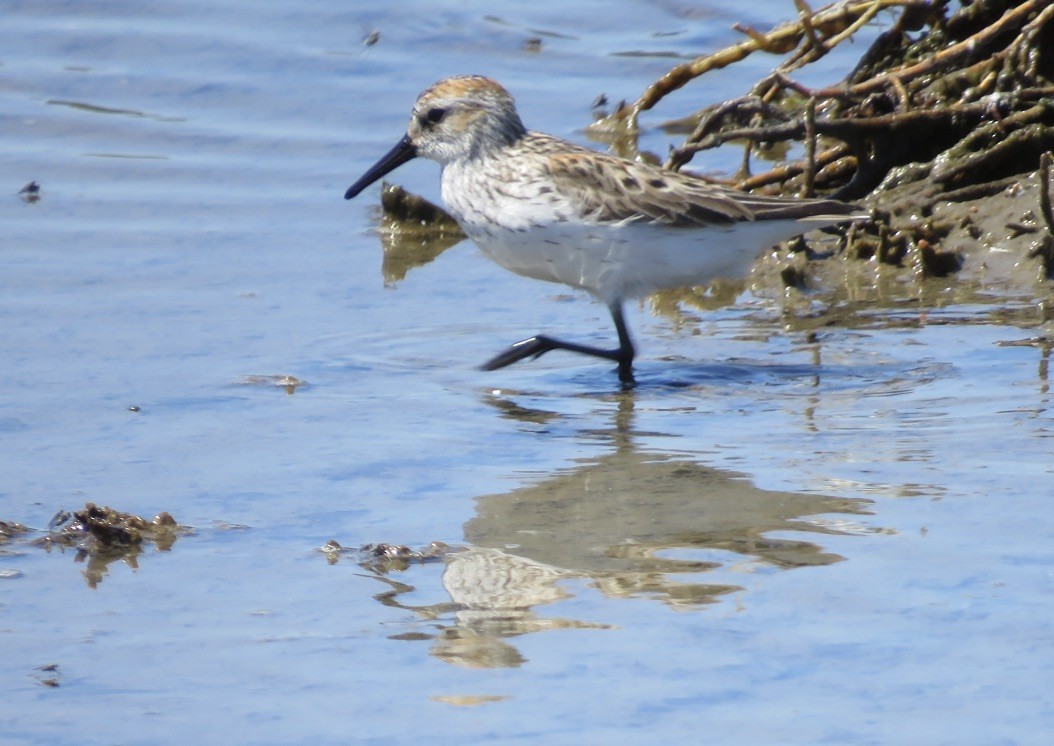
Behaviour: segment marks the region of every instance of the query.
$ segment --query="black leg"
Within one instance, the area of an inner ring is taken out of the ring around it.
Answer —
[[[609,306],[619,339],[619,344],[617,361],[619,366],[619,378],[622,383],[634,383],[632,365],[635,355],[635,349],[623,316],[622,302],[617,302]]]
[[[535,336],[516,343],[481,366],[482,370],[490,371],[499,369],[528,358],[536,358],[552,350],[560,349],[610,360],[618,364],[619,378],[624,383],[633,383],[632,364],[635,354],[635,350],[623,317],[621,302],[615,302],[609,306],[619,339],[619,348],[610,350],[565,341],[542,335]]]

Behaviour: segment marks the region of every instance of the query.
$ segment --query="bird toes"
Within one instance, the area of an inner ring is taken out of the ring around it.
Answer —
[[[553,340],[542,335],[538,335],[518,342],[512,345],[479,367],[484,371],[493,371],[499,369],[528,358],[536,358],[541,355],[556,348]]]

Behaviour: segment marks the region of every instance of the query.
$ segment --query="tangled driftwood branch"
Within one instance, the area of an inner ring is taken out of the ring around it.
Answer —
[[[1049,0],[977,0],[948,15],[949,0],[875,0],[834,5],[814,13],[798,0],[799,20],[765,33],[743,28],[749,40],[674,68],[647,89],[636,102],[597,124],[601,127],[635,129],[638,115],[694,78],[758,51],[785,53],[789,56],[745,96],[705,108],[695,116],[695,126],[683,145],[672,151],[666,165],[676,169],[689,162],[697,152],[732,142],[745,142],[748,149],[776,142],[803,142],[806,158],[759,175],[745,175],[735,184],[741,188],[777,187],[791,194],[833,189],[842,198],[858,199],[875,189],[893,168],[943,157],[927,175],[944,192],[1036,168],[1040,154],[1054,147],[1054,6]],[[900,12],[888,30],[879,35],[844,83],[811,90],[789,76],[829,51],[883,11]]]
[[[823,55],[821,50],[829,49],[852,34],[885,8],[927,8],[932,4],[926,0],[867,0],[836,5],[815,13],[808,11],[802,0],[798,0],[799,9],[805,9],[798,21],[780,26],[766,34],[737,24],[736,29],[747,35],[748,40],[712,54],[701,56],[690,62],[676,66],[648,88],[633,105],[612,115],[606,125],[635,130],[640,113],[653,107],[663,98],[701,75],[737,62],[756,52],[785,53],[797,50],[804,42],[805,46],[785,64],[789,70]]]

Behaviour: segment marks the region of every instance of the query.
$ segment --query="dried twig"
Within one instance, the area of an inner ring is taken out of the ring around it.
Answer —
[[[1039,180],[1041,213],[1043,217],[1049,236],[1054,240],[1054,212],[1052,212],[1050,196],[1050,169],[1052,157],[1051,152],[1047,151],[1040,157]]]
[[[1051,152],[1047,151],[1042,154],[1037,175],[1039,180],[1040,202],[1040,210],[1043,217],[1046,229],[1045,235],[1035,244],[1030,257],[1040,257],[1043,263],[1045,274],[1049,277],[1054,277],[1054,212],[1052,212],[1050,194],[1050,180]]]
[[[708,55],[701,56],[687,63],[674,67],[642,93],[636,102],[625,110],[612,115],[593,126],[599,129],[621,129],[636,132],[639,115],[654,106],[663,98],[706,72],[722,68],[741,60],[757,51],[784,50],[789,44],[791,49],[799,44],[805,32],[803,18],[798,21],[782,25],[764,34],[738,26],[736,28],[748,34],[748,40]],[[912,9],[929,9],[933,6],[929,0],[863,0],[859,2],[838,3],[808,16],[811,26],[829,47],[835,37],[839,42],[849,37],[846,33],[849,29],[856,30],[882,10],[891,8]]]
[[[817,137],[815,117],[816,99],[811,97],[806,106],[804,122],[805,131],[806,164],[804,172],[804,180],[801,196],[806,198],[814,196],[814,188],[816,172],[816,155]]]
[[[824,98],[859,96],[879,90],[890,84],[895,79],[903,84],[927,74],[942,70],[973,56],[982,54],[987,46],[1040,7],[1048,6],[1029,26],[1034,28],[1036,21],[1046,22],[1054,12],[1054,5],[1047,5],[1050,0],[1027,0],[1023,4],[1006,13],[998,21],[968,39],[946,48],[919,63],[883,74],[849,87],[831,87],[815,91],[814,95]]]

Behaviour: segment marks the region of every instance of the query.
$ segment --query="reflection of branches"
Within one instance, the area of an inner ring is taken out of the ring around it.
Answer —
[[[120,561],[133,570],[137,570],[139,566],[138,559],[143,550],[139,543],[122,547],[97,547],[91,550],[83,548],[77,550],[74,561],[78,563],[85,563],[85,569],[81,572],[89,588],[95,589],[108,574],[110,564]]]
[[[417,589],[413,586],[384,575],[372,574],[368,576],[391,587],[389,590],[373,595],[374,599],[383,605],[388,607],[411,611],[425,619],[433,619],[445,614],[452,613],[460,608],[458,604],[449,602],[423,605],[411,605],[403,603],[399,597],[403,595],[411,593]]]

